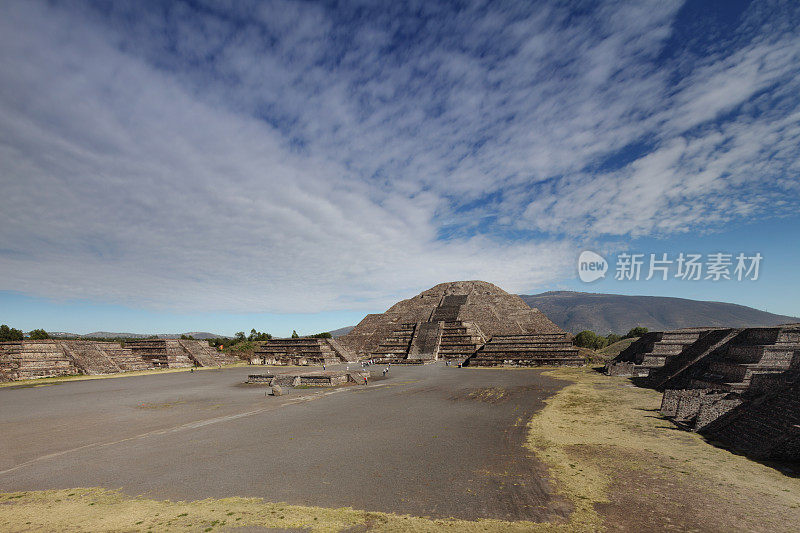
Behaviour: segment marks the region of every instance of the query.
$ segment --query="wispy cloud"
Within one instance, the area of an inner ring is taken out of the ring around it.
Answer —
[[[429,3],[391,6],[348,5],[334,11],[322,5],[288,2],[150,6],[116,3],[102,11],[87,4],[22,2],[0,6],[0,181],[6,200],[0,216],[0,288],[59,298],[85,298],[162,308],[292,312],[381,306],[411,292],[448,279],[488,279],[511,291],[528,291],[564,277],[583,238],[681,232],[773,209],[788,211],[797,207],[798,79],[800,41],[791,24],[775,32],[763,27],[762,12],[745,13],[729,44],[701,56],[672,42],[681,7],[679,2],[609,3],[579,14],[553,5],[469,3],[458,9]],[[507,237],[518,231],[536,231],[536,237]]]

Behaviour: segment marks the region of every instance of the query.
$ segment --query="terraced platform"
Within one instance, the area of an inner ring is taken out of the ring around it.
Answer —
[[[643,335],[624,350],[612,361],[606,365],[605,372],[609,375],[640,377],[647,377],[653,372],[665,366],[671,360],[682,353],[685,349],[693,344],[713,330],[712,328],[686,328],[677,330],[658,332],[648,332]]]
[[[661,412],[689,429],[700,430],[727,412],[749,401],[773,392],[791,380],[794,373],[800,366],[800,324],[774,328],[750,328],[738,331],[728,342],[693,362],[666,382]]]
[[[125,343],[51,339],[26,341],[0,343],[0,380],[7,381],[53,377],[76,374],[99,375],[156,368],[174,368],[200,366],[216,366],[238,362],[238,358],[219,352],[203,341],[191,340],[154,339],[130,341]]]
[[[578,349],[574,347],[568,333],[543,333],[524,335],[499,335],[491,337],[487,343],[464,361],[464,366],[536,366],[547,365],[570,366],[581,366],[585,364],[584,360],[579,354]]]
[[[331,365],[343,362],[348,362],[354,359],[349,353],[334,341],[330,339],[304,337],[300,338],[280,339],[273,339],[263,342],[259,348],[254,351],[261,364],[282,366],[289,365]]]
[[[561,333],[560,329],[541,312],[528,306],[519,296],[507,293],[493,284],[481,281],[459,281],[440,284],[413,297],[399,302],[383,313],[367,315],[351,332],[338,340],[360,358],[409,359],[401,354],[405,341],[411,342],[408,334],[413,325],[429,324],[429,331],[436,329],[435,323],[443,323],[438,354],[428,342],[418,353],[424,356],[434,355],[433,359],[444,358],[460,359],[468,356],[492,335],[502,335],[540,333]],[[422,336],[433,340],[436,336],[432,333]],[[470,339],[454,339],[459,336],[468,336]],[[432,357],[414,357],[425,360]],[[464,327],[466,331],[455,331]]]

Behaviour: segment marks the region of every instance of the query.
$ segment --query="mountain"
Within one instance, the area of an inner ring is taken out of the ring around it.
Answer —
[[[86,334],[77,334],[65,332],[47,332],[51,337],[56,338],[70,337],[71,338],[114,338],[141,339],[153,336],[153,334],[141,334],[118,332],[107,332],[99,331]],[[193,337],[195,339],[202,340],[214,338],[231,338],[229,337],[207,332],[187,332],[189,333],[167,334],[155,334],[158,338],[165,339],[177,339],[184,335]]]
[[[334,330],[330,331],[331,334],[333,338],[335,338],[343,336],[350,332],[355,327],[353,326],[347,326]]]
[[[669,297],[638,296],[562,291],[552,291],[534,295],[519,295],[527,304],[540,310],[564,330],[575,333],[585,330],[591,330],[599,334],[624,333],[637,326],[644,326],[651,330],[658,331],[698,326],[743,327],[768,326],[796,322],[800,322],[800,318],[774,314],[749,307],[730,303],[703,301]]]

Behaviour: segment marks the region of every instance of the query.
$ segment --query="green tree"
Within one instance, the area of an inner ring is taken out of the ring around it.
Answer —
[[[236,342],[241,342],[246,340],[246,337],[244,332],[242,331],[236,333],[234,338]]]
[[[623,337],[620,335],[611,333],[606,336],[607,341],[608,345],[610,345],[622,340]]]
[[[648,328],[644,327],[634,327],[626,334],[624,338],[627,338],[640,337],[648,332]]]
[[[7,325],[3,324],[4,325],[0,325],[0,341],[19,341],[23,340],[24,336],[22,331],[15,328],[11,328]]]
[[[46,339],[50,338],[48,333],[43,329],[35,329],[29,332],[29,338],[33,340],[39,340]]]
[[[575,336],[572,343],[576,346],[587,348],[592,348],[595,344],[597,339],[597,335],[593,331],[589,330],[584,330],[579,333]]]
[[[602,336],[596,336],[595,341],[592,346],[592,349],[597,350],[599,350],[606,347],[609,343],[607,338]]]
[[[297,330],[293,330],[291,337],[292,338],[299,338],[299,336],[296,331]]]
[[[332,336],[330,332],[324,332],[320,333],[312,335],[312,337],[317,338],[324,338],[328,339],[333,337]]]

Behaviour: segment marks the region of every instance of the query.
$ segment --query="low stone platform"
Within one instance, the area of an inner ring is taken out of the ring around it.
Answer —
[[[53,377],[78,374],[93,375],[113,374],[121,372],[165,368],[216,366],[238,362],[238,358],[219,352],[204,341],[195,340],[151,339],[123,342],[48,339],[40,340],[26,339],[20,342],[0,342],[0,381],[9,381]]]
[[[573,346],[567,333],[542,333],[523,335],[498,335],[491,337],[487,343],[464,361],[463,366],[541,366],[545,365],[566,366],[583,366],[585,362],[577,348]]]
[[[260,384],[272,386],[276,385],[297,387],[301,386],[320,387],[334,387],[344,385],[348,383],[363,384],[365,378],[369,379],[370,375],[368,371],[360,370],[362,371],[326,371],[296,372],[251,374],[245,383],[250,384]]]
[[[261,364],[287,366],[293,365],[298,366],[317,366],[337,364],[343,362],[353,362],[357,359],[345,348],[333,339],[302,337],[301,338],[279,339],[273,339],[263,342],[259,348],[255,350],[255,357]]]

